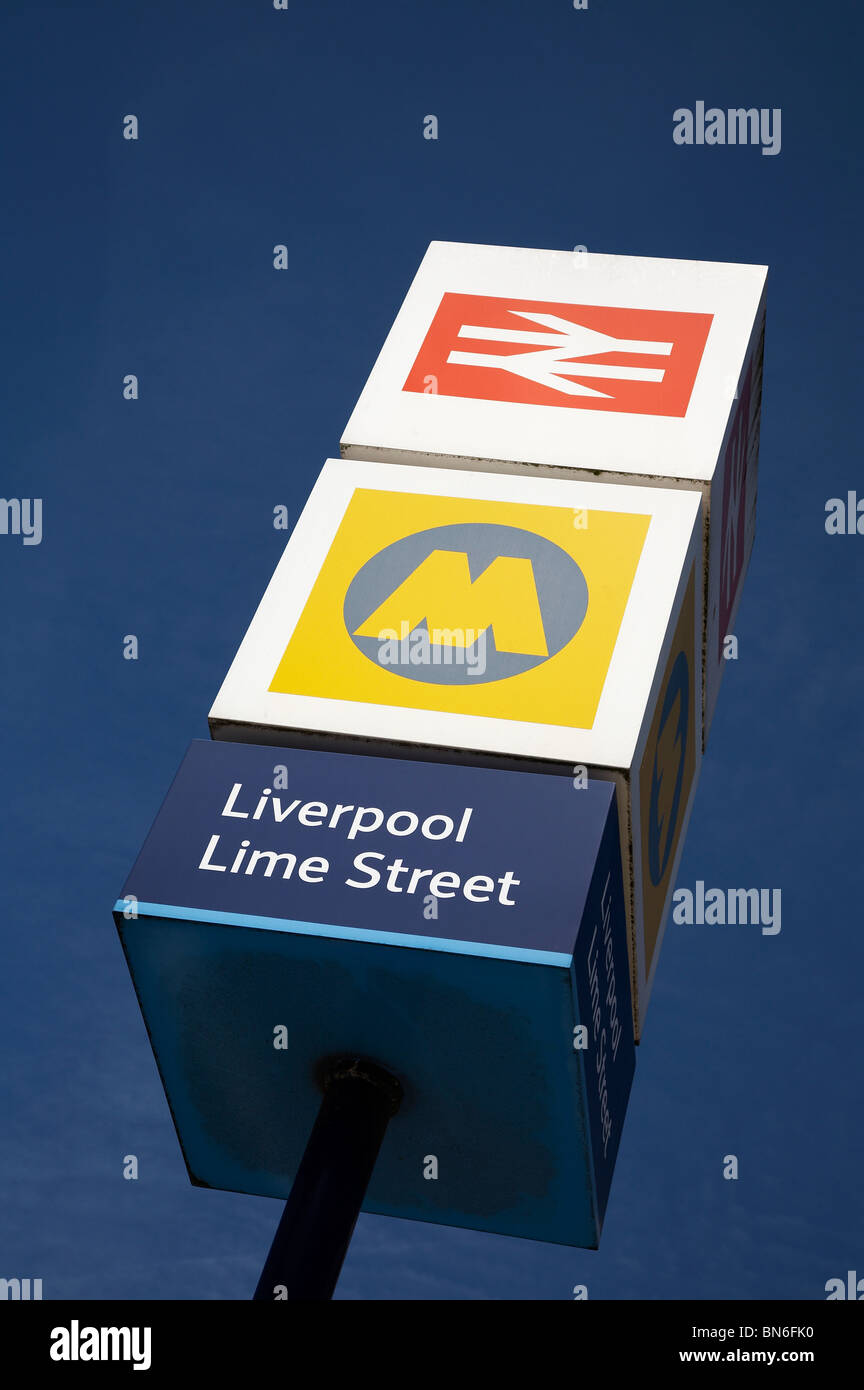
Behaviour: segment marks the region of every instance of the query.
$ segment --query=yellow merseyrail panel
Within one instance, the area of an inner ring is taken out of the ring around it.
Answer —
[[[647,515],[356,489],[269,687],[271,691],[591,728],[650,520]],[[461,661],[453,653],[434,648],[462,648]]]

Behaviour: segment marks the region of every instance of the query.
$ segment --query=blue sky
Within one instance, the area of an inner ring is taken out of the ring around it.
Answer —
[[[783,929],[669,927],[599,1253],[362,1216],[337,1293],[344,1298],[565,1299],[583,1282],[592,1298],[823,1298],[825,1280],[864,1267],[861,1182],[861,715],[864,681],[859,638],[864,536],[827,536],[825,501],[864,486],[860,449],[860,194],[853,177],[862,133],[852,77],[862,35],[855,5],[733,1],[718,7],[597,0],[578,12],[565,0],[350,4],[189,3],[5,6],[2,102],[6,126],[4,495],[45,499],[42,544],[0,535],[3,577],[4,969],[0,975],[2,1276],[42,1277],[46,1297],[249,1298],[279,1216],[276,1202],[190,1188],[111,920],[110,908],[190,738],[206,735],[206,713],[285,540],[270,524],[278,503],[294,518],[341,431],[425,247],[432,238],[770,264],[757,541],[736,630],[741,656],[727,669],[678,883],[783,888]],[[697,103],[782,109],[782,151],[675,145],[672,112]],[[124,634],[139,635],[139,661],[122,660]],[[139,1181],[122,1180],[125,1153],[139,1155]],[[140,400],[122,400],[122,378],[139,375]],[[122,140],[124,114],[139,116],[139,141]],[[721,1178],[726,1153],[739,1155],[739,1181]],[[288,245],[288,271],[272,270],[274,244]],[[439,140],[422,139],[426,114],[439,117]]]

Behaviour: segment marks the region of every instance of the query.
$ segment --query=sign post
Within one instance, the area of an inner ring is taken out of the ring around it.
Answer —
[[[326,1067],[322,1080],[324,1098],[253,1298],[258,1301],[271,1301],[276,1298],[292,1301],[331,1299],[388,1123],[402,1101],[402,1087],[396,1078],[366,1058],[341,1058]]]

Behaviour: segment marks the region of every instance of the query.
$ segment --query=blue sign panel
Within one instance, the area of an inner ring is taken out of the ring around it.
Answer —
[[[586,1247],[598,1241],[634,1065],[629,977],[617,814],[611,783],[574,784],[570,778],[347,754],[197,741],[191,745],[114,911],[191,1177],[199,1184],[285,1198],[321,1101],[315,1078],[322,1059],[349,1051],[366,1054],[400,1076],[407,1097],[388,1129],[363,1209]]]

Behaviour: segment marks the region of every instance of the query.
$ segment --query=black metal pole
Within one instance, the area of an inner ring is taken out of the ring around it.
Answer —
[[[289,1300],[321,1301],[331,1299],[389,1120],[398,1111],[403,1091],[397,1079],[375,1063],[358,1056],[337,1059],[321,1069],[324,1097],[253,1298],[258,1301]]]

